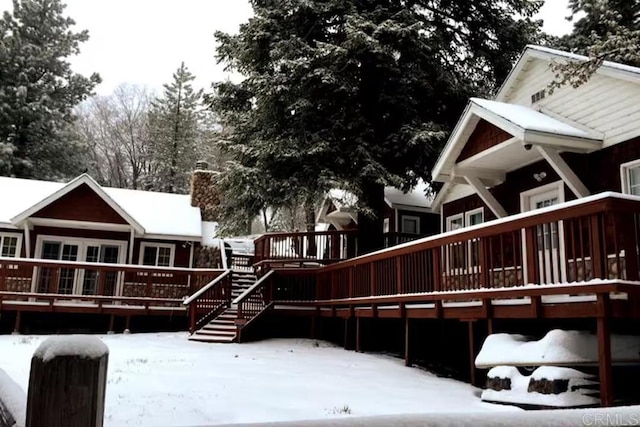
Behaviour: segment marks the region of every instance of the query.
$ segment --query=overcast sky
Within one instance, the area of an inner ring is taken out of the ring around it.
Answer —
[[[146,86],[159,91],[162,84],[170,81],[173,73],[183,60],[197,78],[196,86],[208,89],[212,81],[220,81],[229,75],[214,60],[215,45],[213,35],[214,31],[236,32],[239,25],[251,16],[251,8],[247,0],[67,0],[67,14],[77,22],[77,29],[89,29],[90,39],[81,46],[81,54],[71,60],[75,71],[88,75],[94,71],[100,73],[104,82],[95,89],[100,94],[110,94],[115,87],[124,82]],[[547,0],[539,16],[545,21],[544,30],[557,36],[571,31],[571,24],[564,19],[569,13],[567,9],[568,0]],[[11,0],[0,0],[0,7],[5,10],[11,8]]]

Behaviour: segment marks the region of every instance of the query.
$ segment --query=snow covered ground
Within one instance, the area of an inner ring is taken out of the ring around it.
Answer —
[[[186,333],[161,333],[155,334],[110,335],[100,337],[110,349],[105,421],[106,426],[141,425],[150,426],[186,426],[268,421],[444,412],[520,411],[513,407],[487,404],[480,401],[480,391],[467,384],[438,377],[418,369],[405,367],[401,360],[381,355],[360,354],[314,340],[274,340],[243,344],[202,344],[188,341]],[[26,391],[31,357],[45,336],[0,336],[0,367]]]

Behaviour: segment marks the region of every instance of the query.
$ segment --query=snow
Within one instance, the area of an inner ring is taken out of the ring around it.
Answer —
[[[105,187],[101,187],[106,194],[144,228],[147,235],[156,235],[190,237],[200,239],[202,231],[200,213],[199,209],[191,206],[189,195],[184,195]],[[11,200],[11,203],[0,203],[0,225],[15,228],[9,220],[66,186],[67,184],[52,182],[4,177],[0,177],[0,200]]]
[[[202,231],[201,232],[202,234],[201,243],[203,246],[220,248],[220,239],[216,237],[217,233],[218,223],[216,222],[202,221],[201,227]]]
[[[0,369],[0,401],[13,417],[16,422],[15,426],[23,426],[26,419],[26,410],[27,396],[23,389],[2,369]]]
[[[590,139],[594,139],[590,134],[558,120],[527,107],[523,106],[478,98],[471,98],[470,102],[492,113],[501,117],[523,129],[528,130],[560,135]]]
[[[108,347],[98,338],[94,336],[80,335],[67,335],[65,336],[53,336],[48,338],[40,344],[34,353],[34,356],[40,359],[44,362],[48,362],[57,357],[64,356],[76,356],[87,359],[98,359],[109,353]]]
[[[429,209],[433,201],[433,196],[431,195],[427,196],[427,191],[429,191],[429,184],[420,179],[418,183],[412,190],[405,193],[401,190],[394,187],[385,187],[384,191],[385,201],[393,208],[410,210],[416,207],[425,209]]]
[[[490,378],[509,378],[511,382],[511,389],[498,391],[490,389],[483,390],[482,399],[487,401],[560,407],[565,407],[594,405],[599,403],[599,399],[583,394],[581,387],[596,384],[590,380],[590,376],[574,369],[554,367],[539,367],[529,376],[522,375],[514,366],[498,366],[491,369],[486,376]],[[531,380],[541,380],[542,378],[551,381],[558,379],[570,381],[566,392],[555,394],[545,394],[527,391]]]
[[[439,377],[419,369],[405,367],[403,360],[386,356],[351,352],[321,341],[280,339],[244,344],[207,344],[187,341],[187,333],[161,333],[157,334],[108,335],[99,337],[109,348],[109,355],[105,415],[105,426],[185,426],[333,418],[349,418],[373,415],[480,412],[498,413],[502,411],[519,412],[517,408],[485,403],[478,398],[479,390],[465,383]],[[0,337],[0,364],[23,389],[27,389],[31,354],[46,337],[6,335]],[[347,407],[350,415],[340,410]]]
[[[587,332],[581,331],[566,331],[557,329],[549,331],[542,339],[536,341],[526,336],[515,334],[493,334],[487,337],[475,361],[476,366],[480,368],[502,365],[536,366],[541,365],[559,365],[597,363],[598,357],[597,337]],[[629,361],[640,361],[640,337],[619,335],[611,335],[611,346],[612,358],[614,362]]]

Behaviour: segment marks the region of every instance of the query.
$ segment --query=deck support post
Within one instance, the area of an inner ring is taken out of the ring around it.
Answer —
[[[410,349],[410,321],[408,316],[405,316],[405,341],[404,339],[405,347],[405,366],[409,366],[408,367],[412,365],[412,361]]]
[[[361,319],[360,317],[356,317],[356,346],[355,351],[358,352],[362,352],[361,341]]]
[[[319,315],[315,314],[311,317],[310,334],[311,339],[317,339],[318,335],[318,316]]]
[[[16,316],[14,325],[14,329],[12,334],[17,335],[21,334],[20,333],[21,317],[21,311],[18,310],[16,313]]]
[[[113,334],[114,333],[114,329],[115,315],[113,314],[110,315],[109,325],[107,333],[109,334]]]
[[[614,401],[612,381],[612,366],[609,313],[610,307],[608,294],[598,294],[597,306],[598,306],[597,328],[599,372],[600,393],[601,407],[608,407],[613,405]]]
[[[130,320],[131,318],[128,314],[126,317],[125,324],[125,328],[123,332],[123,333],[127,334],[130,333]]]
[[[487,336],[492,335],[494,332],[494,322],[492,318],[488,318],[490,319],[487,319]]]
[[[474,327],[474,320],[467,320],[468,325],[469,357],[470,379],[470,383],[474,386],[478,386],[477,379],[477,371],[475,365],[475,350]]]

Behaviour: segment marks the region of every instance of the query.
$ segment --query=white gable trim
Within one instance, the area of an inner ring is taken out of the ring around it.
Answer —
[[[80,186],[84,184],[88,185],[96,194],[125,220],[137,233],[141,235],[145,233],[145,229],[118,204],[87,174],[82,174],[55,192],[50,195],[11,219],[11,223],[17,226],[37,212]]]

